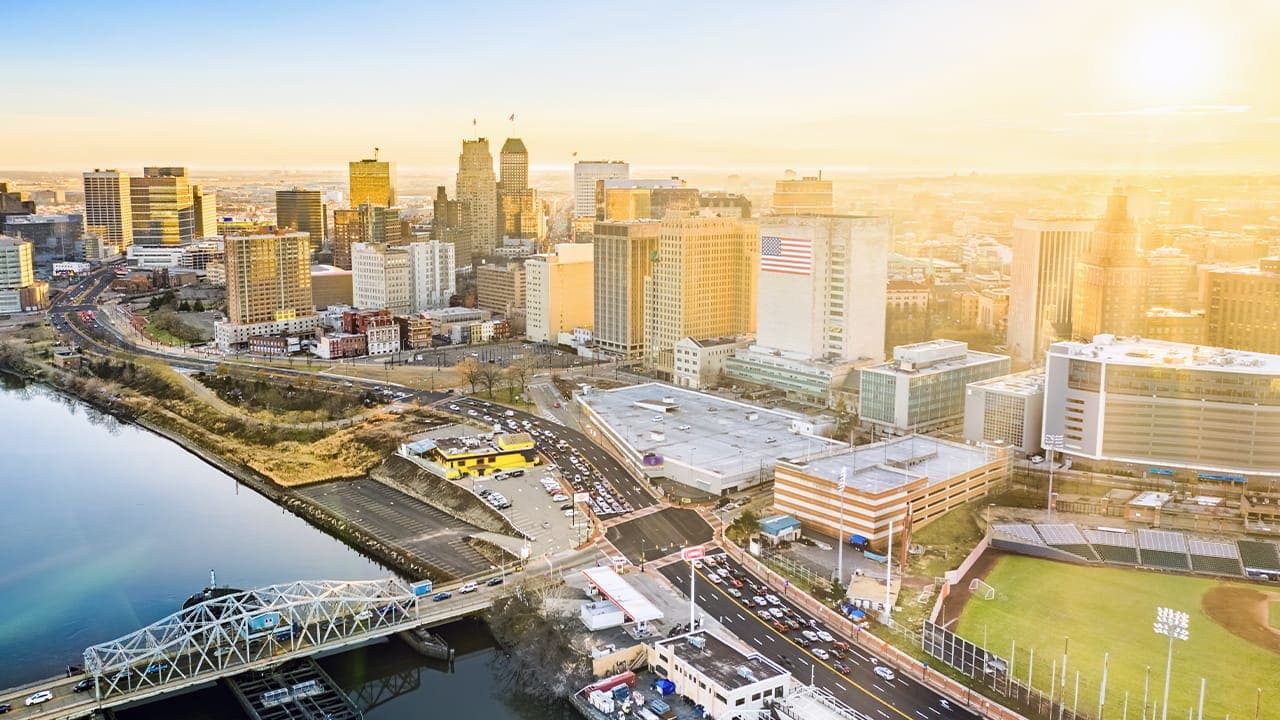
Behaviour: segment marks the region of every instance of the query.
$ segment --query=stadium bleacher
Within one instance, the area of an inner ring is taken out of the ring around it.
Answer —
[[[1280,574],[1280,555],[1275,544],[1261,541],[1238,540],[1237,544],[1241,561],[1247,573],[1257,573]]]
[[[1232,543],[1213,540],[1205,540],[1188,537],[1187,541],[1192,570],[1196,572],[1234,576],[1244,575],[1244,571],[1240,561],[1237,547]]]
[[[1088,543],[1083,535],[1076,526],[1067,524],[1038,524],[1034,527],[1047,545],[1073,554],[1091,562],[1099,562],[1100,558],[1095,550]]]
[[[993,526],[993,530],[1019,540],[1035,545],[1044,545],[1045,543],[1032,525],[1028,524],[1007,524]]]
[[[1084,535],[1102,561],[1110,563],[1132,565],[1138,565],[1138,556],[1135,536],[1127,532],[1115,532],[1086,529]]]

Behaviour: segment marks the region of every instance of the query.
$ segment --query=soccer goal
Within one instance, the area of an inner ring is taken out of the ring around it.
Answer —
[[[994,600],[996,597],[996,591],[994,587],[984,582],[983,580],[975,578],[970,582],[969,590],[976,596],[980,597],[984,600]]]

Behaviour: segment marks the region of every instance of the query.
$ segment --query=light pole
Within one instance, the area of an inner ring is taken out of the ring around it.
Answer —
[[[1174,610],[1170,608],[1160,607],[1157,611],[1157,616],[1152,628],[1156,634],[1168,637],[1169,641],[1165,683],[1161,711],[1161,720],[1167,720],[1168,700],[1171,672],[1173,643],[1175,639],[1186,641],[1189,637],[1188,632],[1189,617],[1187,613]]]
[[[843,494],[846,488],[847,482],[847,468],[842,467],[839,474],[839,483],[837,488],[840,500],[839,531],[837,538],[838,552],[837,573],[837,582],[843,585],[843,547],[845,543],[843,523],[844,513],[844,505]]]
[[[1053,498],[1053,488],[1054,466],[1053,450],[1061,450],[1064,438],[1059,434],[1046,434],[1043,438],[1043,445],[1048,454],[1049,472],[1047,513],[1046,522],[1052,522]]]

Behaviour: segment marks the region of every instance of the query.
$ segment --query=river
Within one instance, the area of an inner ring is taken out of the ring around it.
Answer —
[[[0,689],[60,674],[67,663],[79,664],[84,647],[112,639],[175,612],[187,596],[206,585],[210,568],[218,572],[218,583],[250,588],[299,579],[367,579],[387,576],[387,570],[275,505],[167,440],[39,387],[16,387],[10,381],[0,393],[0,443],[4,448],[0,529]],[[493,641],[482,624],[465,621],[442,630],[459,652],[453,667],[423,659],[397,641],[383,641],[320,661],[345,690],[366,702],[368,720],[472,717],[548,720],[577,717],[567,704],[549,707],[527,702],[505,685]],[[121,719],[177,718],[238,720],[245,717],[229,691],[220,686],[119,713]]]

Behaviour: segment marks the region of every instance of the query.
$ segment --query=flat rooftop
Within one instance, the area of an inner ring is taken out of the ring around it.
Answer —
[[[649,383],[608,391],[596,391],[584,397],[585,403],[642,456],[651,453],[663,456],[666,461],[690,466],[726,477],[759,470],[763,464],[770,468],[779,456],[798,456],[822,449],[846,447],[843,443],[820,437],[795,434],[790,431],[791,421],[806,419],[800,415],[746,404],[690,390],[654,383]],[[654,436],[654,431],[662,433],[661,439]]]
[[[839,482],[841,469],[847,469],[846,481],[848,489],[871,494],[885,492],[926,477],[930,486],[991,463],[986,450],[930,437],[915,435],[855,447],[846,452],[779,459],[807,474],[835,483]]]
[[[700,631],[658,641],[656,645],[689,664],[726,689],[733,690],[768,679],[788,674],[783,668],[766,660],[759,654],[745,655],[708,632]],[[703,648],[691,645],[688,640],[695,637],[705,640]],[[746,677],[740,671],[741,667],[750,672],[750,677]]]
[[[1058,342],[1050,346],[1049,354],[1088,359],[1111,364],[1175,369],[1186,368],[1209,371],[1261,374],[1280,374],[1280,355],[1276,355],[1132,337],[1115,337],[1108,335],[1098,335],[1091,343],[1075,342]]]
[[[1033,395],[1043,393],[1045,385],[1045,373],[1043,369],[1037,369],[988,379],[970,383],[971,386],[980,387],[986,390],[1000,391],[1022,395]]]

